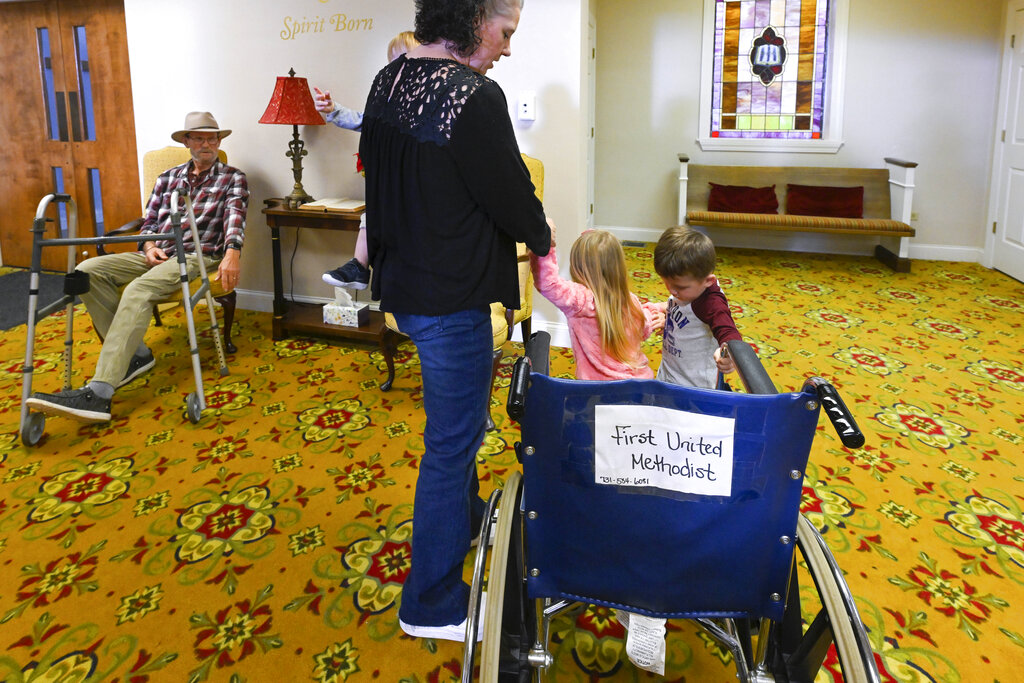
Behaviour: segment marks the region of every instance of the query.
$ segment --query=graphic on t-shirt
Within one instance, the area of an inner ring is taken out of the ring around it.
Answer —
[[[675,338],[674,332],[677,328],[681,329],[690,323],[690,321],[683,308],[679,306],[673,299],[667,311],[664,335],[663,352],[676,357],[680,357],[681,351],[674,343]]]

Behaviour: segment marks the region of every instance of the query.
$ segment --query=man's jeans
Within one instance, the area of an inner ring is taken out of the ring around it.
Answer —
[[[479,496],[476,456],[484,436],[491,378],[493,340],[489,310],[477,309],[441,316],[395,314],[399,329],[415,342],[421,363],[426,424],[424,435],[425,452],[420,464],[415,494],[411,568],[403,588],[400,618],[410,625],[435,626],[460,623],[466,618],[469,588],[462,579],[463,564],[473,536],[477,535],[486,504]]]

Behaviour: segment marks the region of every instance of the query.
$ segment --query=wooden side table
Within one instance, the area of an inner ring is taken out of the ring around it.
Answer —
[[[384,315],[378,311],[370,311],[367,325],[358,327],[332,325],[323,322],[322,305],[286,301],[283,294],[280,240],[280,227],[287,227],[355,231],[359,229],[360,215],[334,212],[321,212],[299,209],[288,209],[281,198],[265,199],[262,212],[271,231],[274,289],[272,335],[274,340],[284,339],[293,334],[299,334],[379,343],[384,325]]]

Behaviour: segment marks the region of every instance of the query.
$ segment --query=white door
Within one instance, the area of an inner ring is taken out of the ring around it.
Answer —
[[[993,250],[993,267],[1024,282],[1024,0],[1011,0],[1008,7],[1006,46],[1007,54],[1003,64],[1008,64],[1002,84],[1001,102],[1002,126],[997,131],[997,148],[1001,146],[1001,153],[995,154],[996,166],[993,177],[999,186]]]
[[[596,17],[590,13],[588,21],[588,36],[589,54],[587,58],[587,74],[589,94],[588,100],[588,123],[589,133],[587,141],[587,202],[586,225],[587,229],[594,230],[595,178],[595,160],[596,92]]]

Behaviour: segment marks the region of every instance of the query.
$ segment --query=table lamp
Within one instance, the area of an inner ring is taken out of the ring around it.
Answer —
[[[291,209],[297,208],[302,204],[313,200],[302,187],[302,159],[307,153],[298,132],[298,125],[324,125],[325,121],[315,107],[306,78],[296,77],[294,69],[290,69],[288,77],[278,77],[269,103],[258,123],[288,124],[293,126],[293,137],[288,146],[289,150],[285,155],[293,159],[293,174],[295,183],[291,194],[285,197],[286,206]]]

